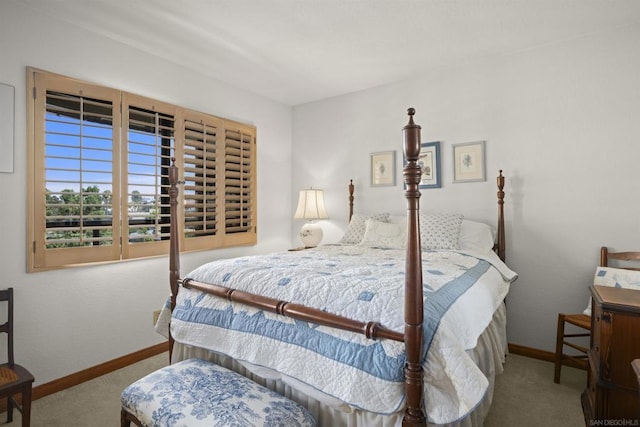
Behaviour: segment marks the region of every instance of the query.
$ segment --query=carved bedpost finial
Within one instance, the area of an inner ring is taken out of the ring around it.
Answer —
[[[502,173],[502,169],[499,170],[499,175],[497,178],[497,182],[498,191],[497,193],[498,203],[501,207],[504,203],[504,195],[505,195],[504,191],[505,179]]]
[[[170,185],[174,185],[177,184],[178,180],[178,173],[177,168],[175,164],[175,160],[176,160],[173,156],[171,159],[171,164],[169,167],[168,173],[169,181]]]
[[[408,109],[409,120],[408,124],[403,129],[404,138],[403,145],[405,156],[408,162],[415,161],[418,159],[420,150],[420,136],[421,126],[414,123],[413,118],[415,111],[414,107]]]
[[[418,209],[417,200],[420,196],[419,185],[421,178],[422,168],[418,163],[421,145],[421,126],[414,123],[413,118],[415,111],[414,107],[408,109],[409,120],[408,124],[403,127],[403,147],[406,163],[403,172],[404,179],[406,186],[406,195],[407,199],[414,199],[416,204],[413,209]]]
[[[498,220],[497,241],[498,255],[504,262],[506,257],[506,245],[504,223],[504,203],[505,191],[504,193],[505,178],[502,173],[503,172],[500,168],[499,172],[499,176],[497,178],[497,185],[498,189],[497,193],[498,205]]]
[[[353,180],[351,179],[348,187],[349,195],[349,220],[350,222],[353,215],[354,203],[354,187]]]
[[[414,124],[413,117],[415,114],[415,110],[413,107],[409,107],[411,108],[408,108],[407,113],[410,117],[409,120],[409,124],[413,125]]]

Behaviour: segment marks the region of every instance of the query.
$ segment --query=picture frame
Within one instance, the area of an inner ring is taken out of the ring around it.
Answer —
[[[395,186],[396,182],[396,177],[395,179],[396,172],[395,170],[396,166],[395,151],[387,151],[383,152],[371,153],[371,186],[375,187],[380,186]]]
[[[440,141],[422,143],[418,163],[420,164],[422,171],[421,180],[419,184],[419,189],[437,188],[441,188],[441,178]]]
[[[453,145],[454,177],[453,182],[457,183],[486,181],[485,154],[485,141],[476,141],[474,142],[462,143]]]

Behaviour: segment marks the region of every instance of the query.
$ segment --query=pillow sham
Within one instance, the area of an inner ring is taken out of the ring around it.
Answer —
[[[640,290],[640,271],[619,268],[607,267],[597,267],[594,279],[594,285],[633,289]],[[592,303],[591,298],[589,298],[587,307],[583,313],[591,317]]]
[[[402,225],[394,223],[377,221],[373,219],[367,219],[365,222],[365,232],[363,238],[359,244],[365,246],[372,246],[384,248],[392,248],[401,249],[406,247],[406,229]]]
[[[420,232],[422,248],[427,250],[444,249],[459,250],[459,245],[458,238],[463,217],[461,214],[427,214],[421,213],[419,217],[420,223]]]
[[[495,233],[492,227],[485,223],[464,219],[463,219],[461,223],[458,239],[458,245],[460,250],[491,250],[495,243]]]
[[[407,221],[407,215],[389,215],[387,222],[398,224],[399,224],[406,227]]]
[[[381,213],[369,215],[354,213],[345,233],[338,243],[345,244],[357,244],[361,242],[365,232],[365,221],[368,219],[372,219],[383,222],[388,221],[389,213]]]

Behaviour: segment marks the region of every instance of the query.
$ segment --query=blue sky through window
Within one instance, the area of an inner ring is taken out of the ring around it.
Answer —
[[[111,123],[105,124],[48,112],[46,118],[45,186],[51,192],[57,193],[68,188],[79,194],[81,187],[98,186],[101,192],[112,191],[113,153],[113,129]],[[162,137],[148,132],[130,130],[128,134],[129,144],[128,164],[129,180],[128,194],[137,191],[145,197],[152,198],[159,194],[159,182],[157,177],[161,175],[163,166],[159,162]]]

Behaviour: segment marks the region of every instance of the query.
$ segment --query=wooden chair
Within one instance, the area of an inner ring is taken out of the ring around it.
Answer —
[[[0,364],[0,399],[7,398],[7,423],[13,422],[13,408],[18,409],[22,415],[22,426],[26,427],[30,426],[31,401],[32,397],[32,385],[34,381],[34,377],[28,370],[21,366],[14,363],[13,330],[13,287],[5,290],[0,290],[0,302],[7,301],[7,322],[0,326],[0,333],[7,333],[7,363]],[[14,398],[15,394],[20,394],[20,400]]]
[[[558,318],[556,344],[554,382],[560,383],[561,365],[565,364],[584,369],[587,369],[587,358],[588,348],[573,341],[573,339],[580,337],[589,337],[591,329],[591,317],[582,313],[578,314],[573,314],[559,313]],[[570,333],[570,334],[565,333],[565,326],[567,323],[575,326],[587,332]],[[565,345],[578,351],[578,354],[564,353]]]
[[[591,317],[583,313],[577,314],[573,314],[559,313],[558,318],[556,344],[554,382],[560,383],[561,366],[565,364],[584,369],[588,368],[587,367],[588,348],[575,342],[574,339],[581,337],[589,337],[591,333]],[[600,267],[607,267],[613,259],[620,264],[615,267],[634,270],[640,270],[639,267],[630,266],[624,263],[630,261],[640,261],[640,252],[609,252],[608,247],[602,247],[600,257]],[[567,323],[583,330],[576,333],[569,334],[565,333],[565,327]],[[565,346],[572,348],[578,353],[564,353]]]

